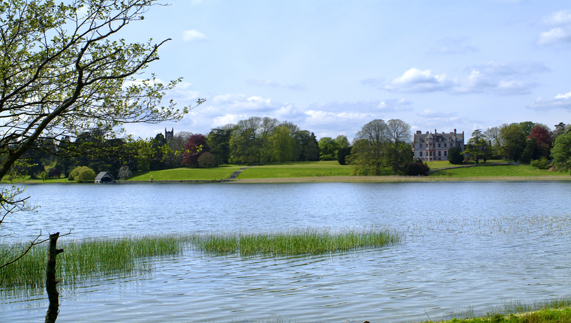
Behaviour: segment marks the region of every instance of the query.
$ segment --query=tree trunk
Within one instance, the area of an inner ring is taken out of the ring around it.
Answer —
[[[59,253],[63,252],[63,249],[57,249],[57,241],[59,237],[59,232],[50,235],[50,241],[46,274],[46,289],[48,296],[49,302],[49,306],[46,315],[45,323],[55,323],[59,312],[59,294],[57,290],[56,269],[56,258]]]

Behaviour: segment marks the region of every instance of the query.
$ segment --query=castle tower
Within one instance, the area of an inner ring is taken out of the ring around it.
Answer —
[[[173,138],[174,136],[174,128],[171,128],[173,129],[169,132],[165,127],[165,139],[168,144]]]

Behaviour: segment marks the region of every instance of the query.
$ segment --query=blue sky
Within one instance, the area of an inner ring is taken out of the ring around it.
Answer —
[[[560,122],[571,123],[571,1],[497,0],[453,1],[442,0],[324,1],[312,0],[264,1],[172,0],[170,6],[152,8],[145,16],[145,21],[131,24],[122,36],[130,41],[173,39],[160,49],[160,60],[147,68],[163,81],[183,77],[185,81],[169,94],[181,105],[187,105],[199,97],[208,99],[206,103],[192,111],[181,122],[152,125],[129,125],[127,131],[141,137],[151,137],[167,128],[196,133],[208,133],[212,128],[255,116],[267,116],[294,123],[303,129],[315,132],[318,137],[344,135],[352,139],[364,124],[374,119],[400,119],[410,124],[413,130],[464,131],[469,134],[475,129],[484,129],[504,123],[533,121],[552,127]]]

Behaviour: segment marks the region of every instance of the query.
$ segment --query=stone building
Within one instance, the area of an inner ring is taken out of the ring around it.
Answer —
[[[173,127],[171,131],[167,131],[166,127],[165,129],[165,139],[167,143],[171,143],[169,142],[173,139],[174,135],[174,129]]]
[[[430,161],[447,160],[448,155],[448,150],[453,147],[459,147],[464,151],[464,132],[458,134],[455,128],[454,132],[446,133],[437,133],[436,128],[434,133],[427,132],[423,134],[421,131],[417,131],[414,135],[413,150],[414,158],[424,161]]]

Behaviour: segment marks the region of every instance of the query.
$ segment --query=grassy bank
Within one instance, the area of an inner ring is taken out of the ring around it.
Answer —
[[[216,253],[238,253],[245,256],[254,255],[268,255],[273,256],[328,253],[340,251],[347,251],[360,248],[375,247],[380,247],[399,241],[400,237],[396,234],[386,231],[364,231],[341,233],[337,234],[310,230],[265,234],[234,234],[193,236],[191,242],[200,250]]]
[[[462,178],[487,177],[547,177],[545,176],[554,177],[569,177],[569,172],[563,172],[543,170],[527,165],[507,165],[505,166],[481,166],[461,168],[441,170],[430,175],[430,177]]]
[[[146,172],[136,172],[133,177],[128,180],[130,181],[149,181],[151,176],[153,176],[153,180],[159,181],[202,180],[213,180],[226,179],[230,177],[234,171],[238,170],[245,166],[230,165],[226,166],[221,166],[213,168],[187,168],[183,167],[179,168]]]
[[[455,318],[439,321],[424,321],[425,323],[430,322],[453,323],[486,323],[490,322],[499,323],[503,322],[510,323],[564,323],[571,322],[571,299],[554,299],[546,301],[530,303],[512,302],[507,303],[501,306],[491,308],[485,316],[476,317],[472,309],[456,314],[449,316]]]

